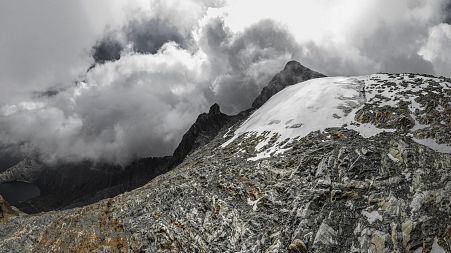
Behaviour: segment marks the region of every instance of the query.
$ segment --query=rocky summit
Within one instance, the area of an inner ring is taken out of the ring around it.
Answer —
[[[259,108],[268,100],[274,95],[285,88],[285,87],[293,85],[297,83],[305,81],[316,78],[325,77],[325,75],[312,70],[304,66],[296,61],[291,61],[286,64],[283,70],[274,76],[266,87],[264,87],[258,97],[253,101],[252,106],[254,108]]]
[[[222,124],[222,116],[216,107],[212,108],[216,124],[211,132],[219,131],[215,137],[189,154],[180,165],[168,172],[155,178],[141,188],[84,207],[31,215],[16,212],[6,204],[2,204],[2,213],[9,213],[0,222],[0,249],[4,252],[291,252],[451,252],[451,79],[413,74],[375,74],[367,76],[318,78],[292,85],[277,93],[251,114],[232,124]]]

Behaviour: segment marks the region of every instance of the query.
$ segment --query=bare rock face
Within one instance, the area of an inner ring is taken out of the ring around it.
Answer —
[[[302,65],[296,61],[291,61],[286,64],[284,69],[275,76],[273,78],[266,87],[264,87],[260,94],[254,101],[252,104],[252,108],[258,108],[262,106],[267,100],[280,91],[286,87],[301,82],[309,80],[314,78],[325,77],[325,75],[314,71]]]
[[[30,216],[20,215],[0,224],[0,249],[6,252],[348,252],[451,252],[451,155],[449,138],[451,79],[420,76],[411,78],[407,74],[371,76],[365,79],[366,99],[361,106],[340,107],[351,115],[355,113],[354,121],[367,127],[337,126],[309,132],[306,136],[283,142],[273,142],[265,129],[284,122],[261,125],[262,134],[249,132],[233,139],[234,134],[246,119],[220,131],[212,140],[192,153],[176,168],[155,178],[143,187],[85,207]],[[282,145],[280,150],[262,158],[258,156],[265,146]],[[366,110],[373,110],[382,108],[393,115],[376,116],[369,111],[368,118],[359,117]],[[395,114],[412,118],[414,125],[405,125]],[[357,130],[371,129],[373,133],[369,138]],[[252,115],[264,114],[264,105]],[[396,79],[396,87],[386,83]],[[402,93],[404,83],[410,92]],[[319,109],[319,105],[313,104],[311,110]],[[398,107],[405,107],[404,102],[409,103],[406,110]],[[339,119],[330,116],[332,123]],[[425,99],[434,95],[434,100]],[[277,119],[281,115],[270,115]]]
[[[289,246],[288,249],[288,253],[307,253],[307,249],[304,243],[299,239],[295,239]]]
[[[0,174],[0,183],[16,181],[22,181],[29,182],[34,181],[39,173],[41,173],[43,165],[35,160],[29,158],[25,158],[20,162],[1,173]]]
[[[181,142],[178,146],[173,155],[173,163],[178,164],[183,161],[186,156],[197,148],[208,143],[215,137],[225,124],[227,124],[231,119],[231,117],[221,112],[219,105],[215,103],[210,108],[208,113],[203,113],[199,115],[195,122],[190,128],[184,135]]]
[[[19,212],[11,207],[7,201],[0,195],[0,223],[5,222],[11,217],[16,216],[17,216]]]

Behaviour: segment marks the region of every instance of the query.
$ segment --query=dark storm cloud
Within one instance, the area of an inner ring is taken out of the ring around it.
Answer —
[[[443,23],[451,24],[451,0],[446,0],[443,5],[444,6],[443,9],[442,13],[443,19]]]
[[[442,5],[440,1],[431,2],[413,1],[400,1],[392,5],[377,5],[377,9],[363,16],[354,25],[352,30],[346,32],[346,37],[339,42],[310,41],[299,44],[302,54],[301,59],[323,73],[329,75],[356,75],[380,72],[407,72],[431,74],[444,74],[439,65],[420,55],[421,50],[430,35],[431,29],[441,22],[440,15]],[[381,16],[380,13],[388,13]]]
[[[114,39],[110,38],[106,38],[98,42],[97,42],[92,51],[92,55],[95,62],[98,63],[102,64],[108,61],[112,61],[119,60],[120,58],[121,50],[122,52],[124,46],[118,41]]]
[[[444,22],[448,24],[451,24],[451,1],[448,1],[448,4],[445,9],[445,14],[446,12]]]
[[[296,58],[299,50],[298,46],[293,37],[285,28],[271,20],[265,20],[251,26],[240,33],[236,34],[232,33],[225,25],[222,19],[218,18],[213,20],[204,27],[199,44],[200,48],[208,54],[211,63],[212,73],[212,89],[215,96],[215,101],[219,103],[227,113],[236,113],[244,109],[248,108],[260,91],[268,82],[273,75],[281,69],[288,60]]]
[[[118,31],[112,32],[105,38],[100,41],[93,47],[92,54],[96,63],[104,63],[107,61],[114,61],[120,59],[122,50],[129,45],[132,51],[144,54],[154,54],[165,44],[169,42],[174,42],[183,48],[187,48],[191,39],[188,35],[182,34],[177,27],[170,23],[170,21],[157,18],[153,18],[146,20],[135,20],[131,21],[124,27]],[[126,37],[122,40],[114,38],[120,36],[121,36]]]
[[[162,19],[157,18],[153,18],[148,20],[142,21],[134,21],[129,24],[125,29],[125,33],[127,38],[127,42],[132,44],[134,51],[140,53],[146,53],[155,54],[165,43],[170,42],[174,42],[182,48],[187,48],[189,38],[184,37],[187,35],[182,34],[175,25],[171,24],[170,21]]]
[[[390,25],[382,24],[374,32],[367,37],[363,39],[358,48],[362,56],[369,59],[375,63],[375,72],[391,72],[395,73],[410,72],[417,73],[434,74],[434,70],[431,63],[417,54],[422,45],[421,39],[428,37],[428,30],[424,27],[420,27],[416,24],[402,24]]]

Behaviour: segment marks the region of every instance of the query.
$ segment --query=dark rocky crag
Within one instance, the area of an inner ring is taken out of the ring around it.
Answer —
[[[213,104],[210,108],[208,113],[204,113],[199,115],[195,122],[190,128],[184,135],[180,143],[174,152],[173,157],[173,164],[177,165],[182,162],[185,157],[190,153],[196,149],[206,144],[212,140],[224,126],[230,121],[232,117],[225,114],[221,112],[218,104]]]
[[[0,223],[5,222],[11,217],[16,216],[19,214],[19,211],[10,206],[10,205],[0,194]]]
[[[261,107],[264,103],[274,95],[286,87],[305,81],[315,78],[325,77],[325,75],[314,71],[302,65],[296,61],[289,61],[283,70],[274,76],[267,86],[263,88],[259,96],[256,98],[252,104],[252,108],[257,108]]]

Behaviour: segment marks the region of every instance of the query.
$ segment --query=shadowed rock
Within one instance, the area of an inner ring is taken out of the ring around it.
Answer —
[[[254,101],[252,104],[252,108],[259,108],[268,100],[274,95],[286,87],[301,82],[309,80],[315,78],[325,77],[325,75],[314,71],[302,65],[296,61],[291,61],[286,64],[284,69],[275,76],[272,79],[266,87],[264,87],[260,94]]]
[[[13,209],[5,199],[0,195],[0,222],[3,220],[8,218],[12,216],[16,216],[18,213],[17,211]]]
[[[229,116],[221,112],[219,105],[215,103],[210,108],[208,113],[200,114],[195,122],[188,131],[184,135],[181,142],[175,151],[173,155],[173,164],[177,164],[181,163],[186,156],[190,153],[197,148],[206,144],[214,138],[226,123],[230,120]]]

